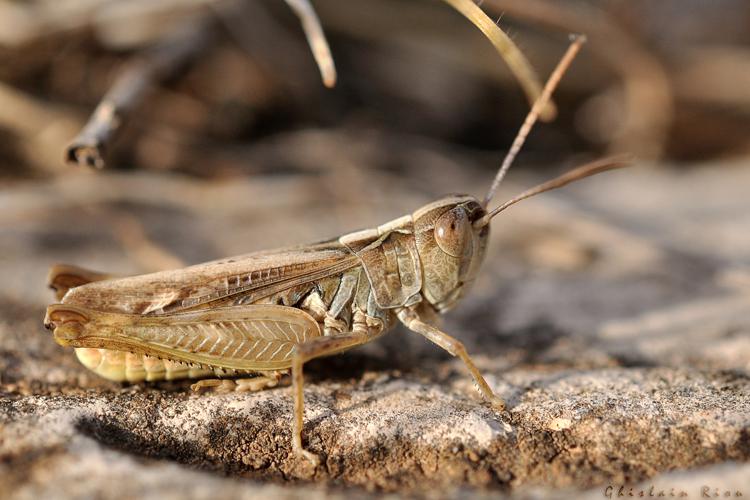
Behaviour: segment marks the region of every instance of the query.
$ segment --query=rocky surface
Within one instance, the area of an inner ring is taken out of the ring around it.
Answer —
[[[291,398],[288,385],[254,394],[194,395],[185,383],[123,386],[103,381],[78,364],[72,352],[56,345],[41,324],[45,305],[53,299],[44,285],[47,266],[58,261],[127,274],[324,237],[394,218],[443,193],[457,190],[482,193],[492,174],[474,167],[486,159],[432,144],[412,144],[410,157],[399,158],[402,174],[378,167],[370,155],[391,141],[380,137],[300,132],[259,144],[247,153],[262,166],[292,164],[312,169],[311,175],[258,175],[223,182],[149,173],[72,173],[54,180],[15,182],[0,193],[0,267],[3,275],[0,308],[0,490],[16,498],[69,495],[107,497],[226,497],[367,496],[377,493],[538,497],[603,497],[607,487],[684,491],[696,499],[704,485],[750,496],[750,378],[750,200],[748,163],[696,166],[687,171],[645,166],[603,176],[516,207],[495,223],[484,273],[468,299],[444,319],[444,328],[463,340],[492,387],[510,403],[508,413],[495,413],[480,400],[461,364],[414,335],[400,329],[371,345],[308,365],[305,440],[325,460],[315,469],[290,455]],[[518,167],[503,192],[507,196],[543,177]],[[303,159],[294,156],[304,142],[317,144]]]

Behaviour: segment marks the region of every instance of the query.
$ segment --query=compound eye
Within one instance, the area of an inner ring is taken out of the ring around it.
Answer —
[[[440,217],[435,224],[434,234],[436,242],[442,251],[454,257],[462,257],[470,244],[471,240],[471,224],[465,211],[460,208],[454,208]]]

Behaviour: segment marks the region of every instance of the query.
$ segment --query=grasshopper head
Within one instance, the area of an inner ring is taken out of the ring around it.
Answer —
[[[475,226],[475,222],[485,216],[486,212],[476,198],[466,195],[449,196],[424,206],[413,213],[416,244],[422,264],[423,276],[422,294],[433,307],[442,312],[454,306],[475,278],[483,259],[489,233],[489,225]]]
[[[415,238],[423,273],[422,294],[432,306],[440,312],[446,311],[455,305],[476,277],[484,257],[489,235],[489,228],[492,218],[509,207],[532,196],[564,186],[570,183],[601,172],[626,166],[631,162],[628,156],[616,156],[595,161],[567,172],[551,180],[530,188],[499,206],[489,211],[474,197],[467,195],[457,195],[449,196],[424,206],[413,213]]]

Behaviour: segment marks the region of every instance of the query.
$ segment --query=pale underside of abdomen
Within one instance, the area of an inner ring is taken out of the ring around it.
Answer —
[[[101,348],[76,348],[75,351],[78,359],[87,368],[107,379],[119,382],[134,382],[172,380],[189,378],[194,379],[233,377],[247,375],[252,372],[203,366],[195,364],[168,360],[140,354]]]

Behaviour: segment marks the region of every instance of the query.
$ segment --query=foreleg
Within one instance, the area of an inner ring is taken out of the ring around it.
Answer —
[[[468,354],[463,344],[458,340],[421,320],[419,316],[414,310],[405,308],[400,310],[397,315],[404,325],[411,330],[422,335],[452,355],[458,357],[463,361],[473,378],[479,390],[486,400],[490,402],[495,408],[501,410],[505,409],[505,404],[503,400],[494,393],[485,380]]]

